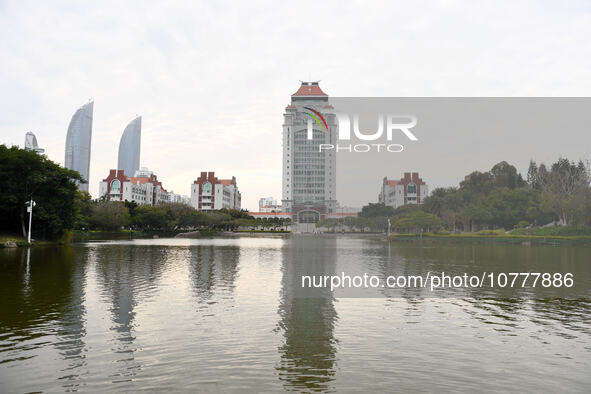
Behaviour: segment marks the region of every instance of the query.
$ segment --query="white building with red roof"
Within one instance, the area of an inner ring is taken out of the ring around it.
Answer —
[[[428,195],[428,185],[419,177],[419,173],[415,172],[404,172],[404,177],[398,180],[390,180],[386,177],[384,177],[380,192],[378,198],[379,202],[391,207],[396,208],[404,205],[413,204],[421,204]]]
[[[166,190],[153,172],[144,167],[135,172],[134,176],[127,176],[122,169],[111,169],[108,176],[99,183],[99,195],[110,201],[132,201],[141,204],[155,205],[177,201],[175,194]]]
[[[237,186],[236,178],[226,179],[218,179],[213,172],[201,172],[199,177],[195,180],[191,186],[191,206],[199,210],[204,211],[218,210],[223,208],[241,210],[241,195]]]
[[[338,205],[336,198],[336,154],[331,151],[319,151],[318,145],[336,141],[338,127],[335,115],[326,111],[331,109],[327,94],[322,91],[318,82],[302,82],[300,87],[291,97],[291,103],[285,108],[283,128],[283,167],[282,204],[283,212],[290,214],[293,223],[315,223],[324,218],[335,211]]]

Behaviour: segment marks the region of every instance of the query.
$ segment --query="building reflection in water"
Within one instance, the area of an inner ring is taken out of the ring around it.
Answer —
[[[5,306],[0,309],[0,322],[3,332],[11,333],[0,337],[3,342],[2,361],[7,362],[23,359],[21,355],[40,348],[50,341],[65,363],[58,378],[66,390],[76,390],[80,385],[80,372],[86,365],[86,352],[84,339],[86,335],[86,319],[84,305],[84,292],[86,272],[86,256],[76,255],[70,247],[58,248],[33,248],[10,250],[3,256],[3,274],[0,278],[0,296]],[[21,264],[12,264],[16,260]]]
[[[508,284],[503,287],[498,285],[470,288],[439,289],[432,293],[428,287],[424,289],[386,289],[381,291],[384,296],[391,299],[402,298],[407,302],[407,320],[410,316],[425,313],[418,306],[428,298],[449,300],[472,318],[492,327],[500,334],[515,335],[515,330],[534,327],[544,323],[539,329],[566,338],[576,336],[576,332],[590,333],[588,319],[591,304],[589,299],[591,284],[591,271],[588,266],[577,262],[584,261],[587,252],[586,248],[508,245],[464,244],[453,245],[439,244],[428,244],[422,245],[393,243],[388,245],[384,251],[386,257],[379,266],[379,274],[384,278],[390,275],[426,275],[428,271],[434,274],[444,272],[448,275],[476,275],[481,277],[483,272],[496,274],[503,273],[508,276]],[[523,276],[512,286],[510,272],[547,272],[572,273],[576,281],[572,288],[543,287],[540,279],[536,286],[532,286],[533,276],[525,287],[521,287]],[[531,336],[536,339],[543,337],[536,329]]]
[[[330,289],[305,289],[301,287],[301,275],[334,275],[336,260],[336,242],[334,238],[303,236],[295,236],[285,243],[282,252],[282,285],[278,312],[281,317],[278,325],[284,336],[284,342],[279,348],[280,360],[276,368],[286,389],[294,389],[302,391],[330,389],[335,374],[337,346],[334,336],[334,330],[338,318],[334,305],[334,299]]]
[[[168,258],[169,248],[164,246],[138,246],[120,245],[122,246],[98,247],[95,251],[95,265],[97,281],[105,298],[111,303],[112,325],[112,330],[116,332],[115,341],[112,351],[117,358],[117,370],[112,372],[111,376],[112,382],[120,382],[131,381],[141,367],[140,363],[135,360],[135,354],[140,348],[135,342],[134,321],[137,306],[141,303],[147,301],[157,289],[159,278],[166,269]]]
[[[220,301],[231,297],[235,287],[235,283],[237,276],[240,257],[240,248],[234,245],[221,246],[212,243],[201,245],[192,245],[189,250],[190,252],[189,272],[194,292],[198,302],[198,310],[205,310],[209,309],[211,305]]]
[[[67,367],[62,371],[63,375],[58,378],[63,382],[62,386],[69,391],[76,391],[82,384],[82,375],[87,364],[86,359],[87,350],[85,342],[86,334],[86,313],[84,305],[85,299],[86,278],[88,257],[86,253],[74,253],[70,247],[64,249],[64,254],[60,263],[69,266],[68,281],[70,285],[70,295],[59,320],[58,339],[55,345],[63,359],[68,361]]]

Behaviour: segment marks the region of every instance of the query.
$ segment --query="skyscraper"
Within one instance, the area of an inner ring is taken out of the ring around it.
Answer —
[[[120,141],[118,156],[118,164],[117,169],[124,170],[124,174],[128,176],[133,177],[138,169],[139,171],[140,159],[141,135],[141,116],[138,116],[127,125],[124,131]]]
[[[34,151],[40,154],[44,153],[44,149],[40,148],[39,148],[35,134],[31,132],[27,132],[25,136],[25,149]]]
[[[65,167],[72,170],[79,172],[86,182],[78,184],[79,190],[88,192],[89,171],[90,163],[93,111],[93,102],[91,101],[78,109],[72,117],[68,128],[65,151]]]
[[[284,212],[290,213],[293,223],[315,223],[334,211],[337,206],[336,195],[336,154],[332,151],[320,151],[319,144],[335,144],[338,128],[335,115],[328,113],[332,108],[329,103],[327,94],[322,91],[318,82],[302,82],[298,91],[291,96],[291,104],[286,107],[284,115],[283,134],[283,179],[282,202]]]

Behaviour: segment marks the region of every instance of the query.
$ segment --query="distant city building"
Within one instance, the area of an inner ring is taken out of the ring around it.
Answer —
[[[401,180],[390,180],[386,177],[384,178],[378,198],[379,202],[394,208],[409,204],[421,204],[428,195],[428,185],[419,177],[419,173],[414,173],[406,172]]]
[[[153,171],[151,171],[146,167],[142,167],[133,172],[133,177],[140,177],[149,178],[153,175]],[[127,174],[130,175],[132,174]]]
[[[78,185],[79,190],[88,192],[88,188],[90,161],[93,115],[93,103],[92,101],[78,109],[72,117],[68,128],[66,141],[64,166],[69,169],[79,172],[85,181]]]
[[[162,203],[168,203],[178,199],[174,193],[169,193],[163,188],[162,184],[153,173],[146,168],[143,168],[134,174],[136,176],[130,177],[125,174],[124,170],[116,169],[111,169],[107,178],[100,182],[99,187],[99,196],[105,196],[108,201],[132,201],[139,204],[158,205]]]
[[[118,164],[117,169],[124,170],[124,173],[128,176],[133,176],[139,170],[140,160],[141,138],[141,116],[138,116],[127,125],[121,137],[119,146],[118,157]]]
[[[336,193],[336,155],[332,150],[319,152],[317,148],[319,144],[335,142],[338,128],[335,116],[324,112],[332,108],[329,103],[327,94],[322,91],[318,82],[302,82],[298,91],[291,96],[291,103],[285,108],[283,130],[283,172],[282,203],[283,211],[291,214],[294,223],[315,223],[334,211],[337,206]],[[322,115],[326,122],[316,122],[312,119],[318,119],[318,113]],[[308,140],[309,129],[312,139]]]
[[[35,152],[40,154],[44,153],[44,149],[40,148],[39,148],[35,134],[31,132],[27,132],[25,136],[25,149],[28,150],[35,151]]]
[[[177,194],[173,191],[169,192],[170,198],[170,202],[173,203],[179,203],[187,205],[191,205],[190,204],[191,201],[189,196]]]
[[[200,176],[195,180],[191,186],[191,206],[199,210],[204,211],[215,210],[224,208],[241,210],[241,195],[238,189],[235,176],[230,179],[218,179],[213,172],[201,172]]]
[[[278,205],[277,200],[272,197],[268,197],[264,198],[260,198],[259,201],[259,212],[282,212],[282,208],[281,205]]]

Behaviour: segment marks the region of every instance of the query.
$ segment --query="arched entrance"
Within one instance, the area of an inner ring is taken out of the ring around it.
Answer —
[[[297,218],[297,222],[300,223],[307,223],[305,224],[312,223],[317,223],[320,219],[320,213],[316,211],[310,210],[304,210],[299,212],[298,213]]]

